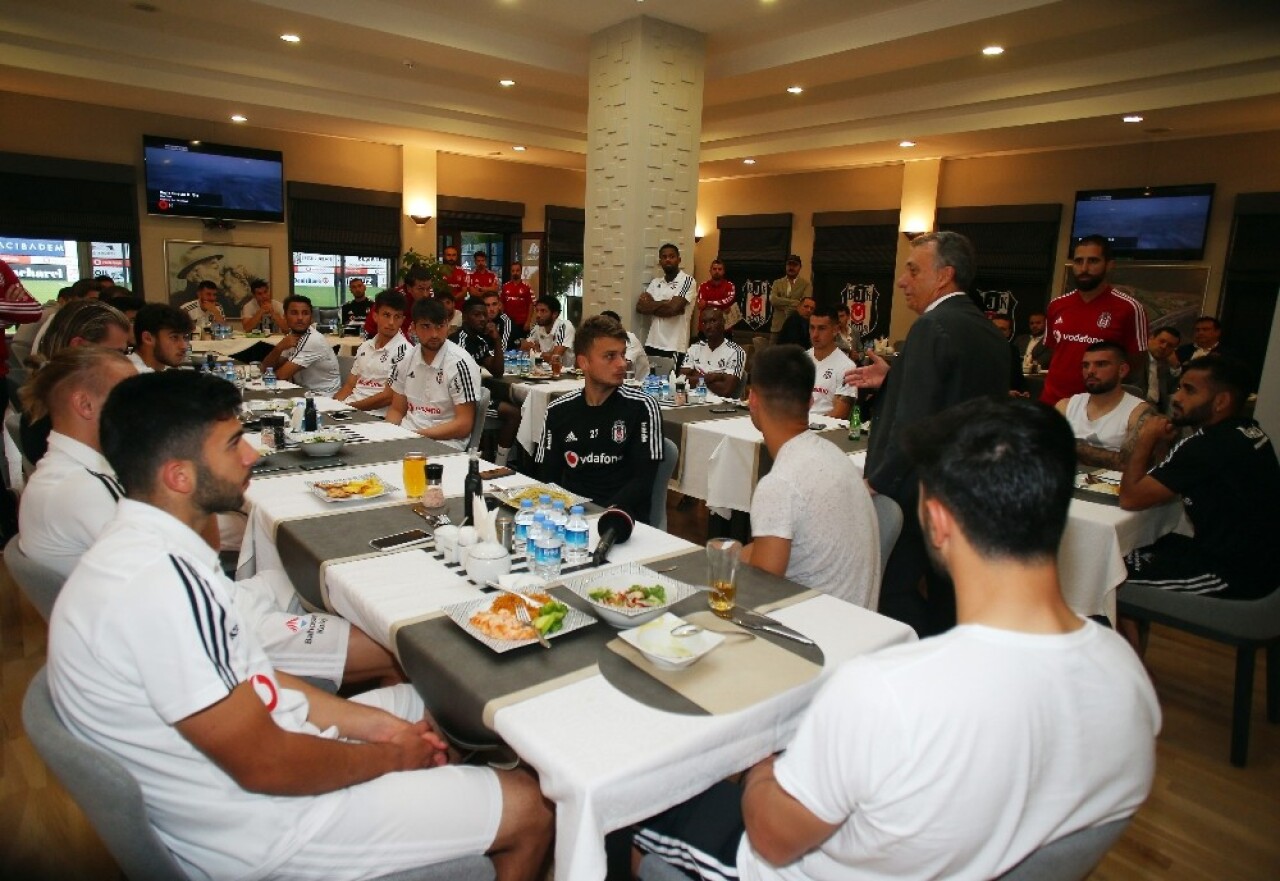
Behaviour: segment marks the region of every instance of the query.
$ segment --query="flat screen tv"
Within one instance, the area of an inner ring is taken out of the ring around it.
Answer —
[[[245,221],[284,222],[283,156],[281,152],[154,136],[144,136],[144,162],[148,212],[157,215]]]
[[[1099,234],[1111,241],[1113,257],[1141,260],[1199,260],[1203,257],[1214,184],[1081,191],[1077,193],[1072,234],[1073,242],[1085,236]]]

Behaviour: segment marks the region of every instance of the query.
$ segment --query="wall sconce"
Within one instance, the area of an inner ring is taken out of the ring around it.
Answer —
[[[420,226],[424,225],[432,219],[432,215],[411,214],[410,217],[416,224]]]
[[[904,231],[901,232],[903,236],[908,242],[912,242],[918,237],[925,234],[926,231]]]
[[[703,238],[703,236],[701,235],[695,234],[694,238],[695,244],[701,242]]]

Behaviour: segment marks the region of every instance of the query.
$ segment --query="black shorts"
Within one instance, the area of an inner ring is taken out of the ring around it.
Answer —
[[[641,852],[655,854],[693,878],[719,881],[738,878],[736,856],[745,828],[741,809],[742,787],[737,782],[721,781],[703,793],[652,818],[638,824],[633,843]]]
[[[1132,551],[1125,558],[1128,575],[1128,582],[1199,595],[1230,596],[1232,586],[1194,539],[1185,535],[1173,533],[1165,535],[1152,544]]]

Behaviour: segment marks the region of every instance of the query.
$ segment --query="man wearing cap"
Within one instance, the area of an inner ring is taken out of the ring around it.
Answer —
[[[799,276],[801,265],[801,258],[794,253],[786,258],[785,275],[773,282],[770,291],[770,297],[773,310],[771,330],[775,333],[780,331],[785,321],[797,307],[803,298],[812,296],[812,287],[810,281]]]

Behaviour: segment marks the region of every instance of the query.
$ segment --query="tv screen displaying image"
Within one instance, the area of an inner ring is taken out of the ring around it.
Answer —
[[[248,221],[284,222],[284,187],[282,154],[278,151],[230,146],[191,140],[144,136],[144,162],[148,212],[157,215]]]
[[[1203,256],[1214,185],[1195,185],[1084,191],[1077,193],[1072,234],[1073,241],[1089,235],[1101,235],[1110,240],[1114,257],[1148,260],[1201,260]]]

